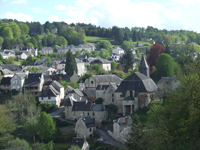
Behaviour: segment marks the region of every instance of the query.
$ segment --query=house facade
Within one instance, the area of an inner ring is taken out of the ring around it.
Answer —
[[[42,55],[50,54],[53,53],[53,49],[50,47],[43,47],[42,50]]]
[[[100,59],[95,59],[91,61],[90,65],[98,65],[102,66],[102,68],[106,71],[111,71],[111,62],[105,59],[99,58]]]
[[[69,97],[65,102],[65,118],[70,120],[74,120],[76,121],[83,116],[89,116],[94,120],[95,124],[96,124],[100,125],[102,121],[107,119],[107,114],[108,116],[106,109],[105,111],[105,107],[101,104],[96,104],[90,101],[74,101],[76,100],[72,97]]]
[[[1,80],[0,86],[0,90],[3,92],[7,92],[11,91],[11,83],[10,82],[12,77],[3,77]]]
[[[20,59],[24,60],[27,59],[28,56],[25,52],[19,51],[16,55],[17,58]]]
[[[24,92],[28,92],[31,93],[36,96],[41,92],[43,87],[44,81],[44,77],[42,73],[29,73],[27,78],[25,79],[24,88]]]
[[[116,49],[115,47],[112,51],[112,53],[114,53],[118,55],[122,55],[121,54],[123,55],[124,54],[124,50],[118,47]]]
[[[78,120],[76,123],[75,128],[75,132],[77,135],[77,137],[83,137],[92,138],[94,135],[95,130],[96,132],[96,126],[93,119],[89,116],[84,116],[86,117],[82,117],[79,119]]]
[[[14,89],[18,91],[22,91],[25,80],[25,79],[27,75],[26,73],[16,73],[11,79],[11,90],[12,90]]]

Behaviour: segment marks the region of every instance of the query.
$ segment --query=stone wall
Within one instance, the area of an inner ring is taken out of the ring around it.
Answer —
[[[74,132],[74,126],[70,126],[70,127],[59,128],[58,131],[59,133],[64,135],[67,134],[73,134]]]

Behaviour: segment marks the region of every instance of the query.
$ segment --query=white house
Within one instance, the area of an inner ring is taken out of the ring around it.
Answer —
[[[27,59],[28,55],[24,52],[23,51],[19,51],[16,55],[17,58],[20,59],[24,60]]]
[[[105,71],[111,71],[111,62],[105,59],[99,58],[97,59],[95,59],[91,61],[90,65],[101,65]]]
[[[25,79],[27,75],[26,73],[16,73],[11,79],[11,90],[16,89],[14,90],[21,91],[22,91],[23,86],[25,81]]]
[[[112,53],[114,53],[118,55],[124,54],[124,50],[118,47],[116,49],[115,47],[112,51]]]

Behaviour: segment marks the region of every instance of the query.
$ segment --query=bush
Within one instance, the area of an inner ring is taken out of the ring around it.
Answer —
[[[97,98],[95,102],[97,104],[102,104],[103,100],[102,98]]]
[[[46,102],[43,102],[38,105],[41,107],[42,111],[44,111],[48,113],[49,112],[53,110],[54,108],[54,104]]]

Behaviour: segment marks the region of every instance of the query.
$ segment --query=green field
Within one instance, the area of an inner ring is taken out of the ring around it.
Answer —
[[[93,36],[86,36],[86,41],[102,41],[103,40],[114,41],[114,39],[110,38],[97,37]]]
[[[18,61],[14,61],[14,65],[15,64],[20,66],[21,64],[22,63]]]

